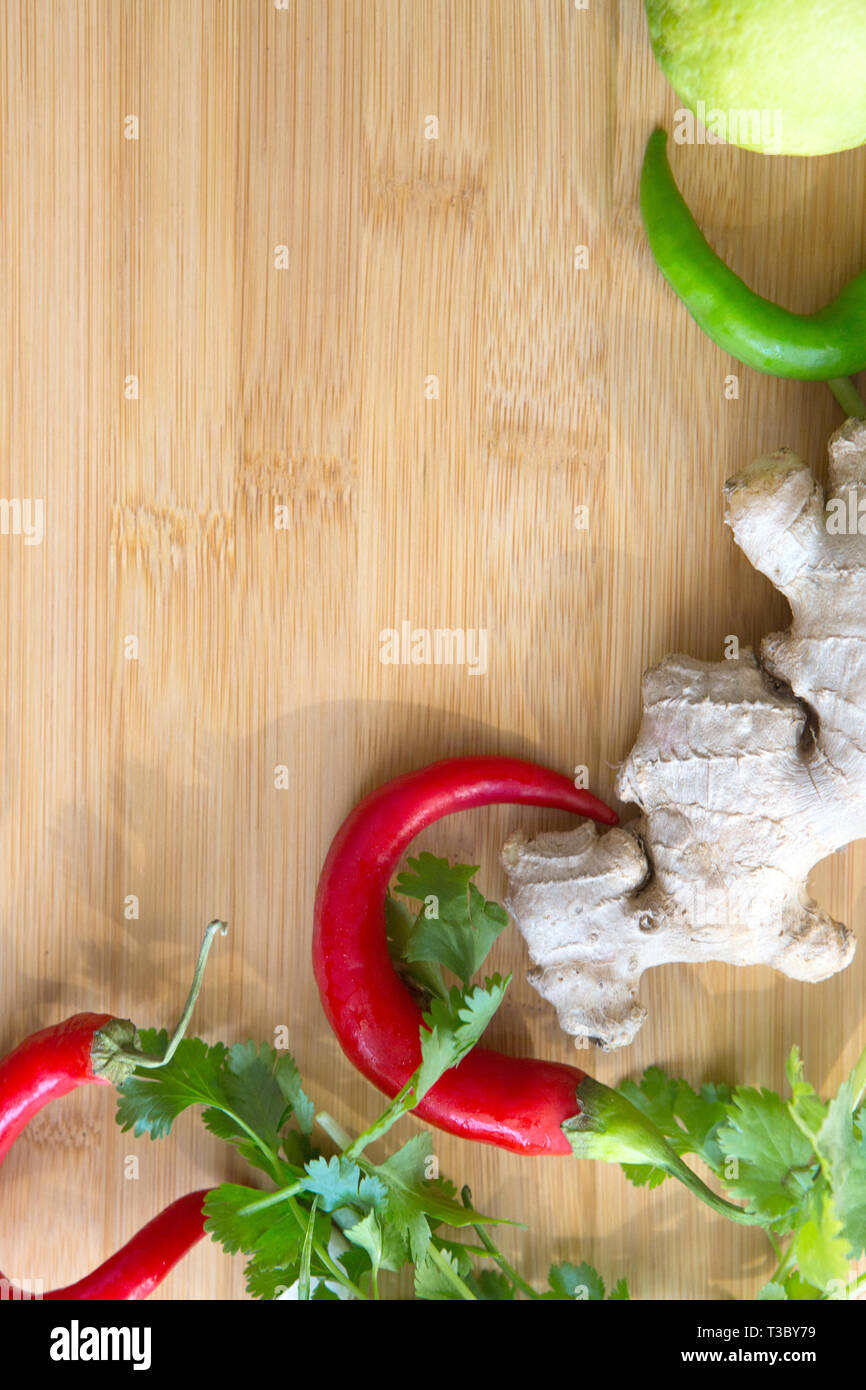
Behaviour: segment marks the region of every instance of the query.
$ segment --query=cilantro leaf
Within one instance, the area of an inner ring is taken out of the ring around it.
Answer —
[[[797,1127],[787,1108],[776,1092],[740,1086],[734,1093],[726,1123],[717,1131],[717,1139],[726,1160],[722,1176],[729,1194],[748,1201],[748,1210],[763,1217],[781,1235],[793,1228],[795,1214],[810,1190],[817,1162],[810,1141]]]
[[[147,1134],[154,1140],[169,1133],[176,1118],[185,1110],[195,1104],[221,1104],[224,1100],[221,1071],[227,1050],[220,1042],[210,1047],[197,1037],[181,1041],[171,1061],[160,1069],[134,1073],[118,1087],[117,1121],[124,1132],[132,1128],[136,1137]],[[169,1039],[166,1030],[145,1029],[140,1032],[143,1051],[159,1055],[165,1051]]]
[[[429,1032],[421,1031],[422,1063],[415,1077],[413,1090],[416,1104],[446,1071],[460,1062],[476,1044],[501,1003],[510,980],[510,975],[503,981],[497,974],[481,985],[462,991],[452,986],[448,1001],[434,999],[424,1020]]]
[[[415,1289],[416,1297],[422,1300],[439,1301],[452,1301],[461,1299],[461,1294],[455,1282],[460,1276],[456,1260],[447,1251],[441,1251],[439,1257],[453,1272],[454,1280],[450,1279],[444,1270],[428,1256],[416,1262],[415,1279]]]
[[[294,1109],[304,1134],[293,1150],[289,1135],[285,1141],[291,1157],[300,1158],[312,1125],[312,1104],[304,1094],[293,1058],[278,1054],[266,1044],[244,1043],[228,1048],[220,1043],[210,1046],[195,1037],[181,1041],[171,1062],[157,1069],[136,1071],[118,1089],[117,1121],[125,1131],[131,1128],[137,1136],[148,1133],[153,1140],[169,1133],[177,1116],[192,1105],[204,1105],[203,1122],[211,1133],[235,1146],[252,1167],[258,1167],[277,1180],[288,1172],[277,1156],[280,1145],[280,1130]],[[166,1031],[144,1030],[141,1035],[145,1050],[157,1053],[166,1049]]]
[[[815,1301],[822,1298],[822,1291],[807,1283],[798,1272],[794,1271],[785,1280],[784,1286],[786,1297],[793,1301]]]
[[[296,1173],[303,1168],[314,1152],[313,1146],[308,1136],[296,1129],[284,1129],[281,1138],[281,1147],[291,1169]]]
[[[263,1210],[256,1215],[263,1218],[268,1215],[269,1221],[263,1230],[243,1247],[248,1252],[254,1249],[259,1265],[270,1265],[274,1267],[290,1266],[295,1258],[299,1256],[302,1232],[302,1228],[294,1212],[286,1210],[284,1205]],[[323,1235],[326,1223],[321,1222]]]
[[[477,1256],[499,1255],[481,1227],[499,1223],[474,1211],[467,1188],[458,1202],[456,1186],[437,1172],[430,1134],[420,1132],[378,1166],[361,1157],[364,1147],[416,1104],[449,1068],[458,1065],[477,1042],[501,1002],[510,980],[494,976],[482,985],[446,989],[432,1001],[421,1030],[421,1065],[371,1128],[353,1142],[337,1133],[343,1152],[329,1159],[318,1154],[312,1140],[314,1106],[304,1092],[294,1058],[261,1042],[209,1046],[198,1038],[182,1040],[171,1062],[161,1068],[134,1073],[118,1090],[118,1124],[155,1138],[168,1133],[178,1115],[193,1105],[202,1106],[204,1123],[212,1134],[232,1144],[252,1166],[264,1169],[276,1185],[272,1190],[227,1182],[209,1192],[205,1201],[205,1230],[229,1253],[245,1254],[247,1291],[255,1298],[274,1299],[291,1290],[301,1300],[333,1300],[346,1295],[363,1297],[370,1292],[378,1297],[377,1272],[414,1264],[417,1297],[424,1299],[514,1300],[518,1289],[532,1293],[520,1279],[489,1270],[476,1272]],[[460,883],[470,927],[478,940],[492,939],[505,924],[470,884],[464,869]],[[487,1250],[442,1237],[439,1227],[475,1227]],[[164,1052],[168,1035],[147,1029],[141,1039],[149,1052]],[[610,1298],[628,1298],[625,1282],[620,1280]],[[293,1115],[297,1128],[285,1129]]]
[[[821,1182],[810,1196],[808,1205],[809,1215],[798,1227],[793,1238],[792,1249],[800,1274],[811,1285],[823,1289],[838,1281],[844,1282],[848,1275],[847,1251],[849,1242],[842,1236],[842,1225],[835,1212],[829,1191],[825,1182]]]
[[[422,960],[409,962],[407,955],[410,941],[417,917],[411,913],[404,903],[388,893],[385,900],[385,918],[387,941],[390,957],[399,965],[402,974],[410,976],[428,995],[447,998],[448,990],[440,966],[432,961]]]
[[[384,1209],[387,1198],[387,1189],[377,1176],[365,1176],[357,1164],[344,1156],[336,1156],[327,1160],[321,1157],[307,1163],[305,1187],[308,1192],[319,1197],[319,1207],[326,1212],[348,1206],[359,1207],[366,1212]]]
[[[236,1184],[224,1184],[209,1193],[204,1203],[205,1229],[230,1255],[240,1251],[252,1256],[246,1267],[247,1290],[252,1296],[262,1299],[274,1299],[302,1278],[306,1261],[307,1273],[326,1278],[329,1272],[314,1255],[313,1240],[326,1247],[331,1235],[331,1219],[313,1209],[301,1209],[301,1215],[282,1204],[261,1208],[263,1191]],[[259,1210],[246,1210],[257,1205]]]
[[[783,1283],[776,1281],[770,1281],[761,1288],[756,1295],[756,1300],[763,1301],[814,1301],[822,1299],[822,1291],[804,1281],[798,1272],[794,1271],[786,1277]]]
[[[791,1098],[788,1102],[789,1111],[799,1126],[811,1135],[816,1136],[826,1117],[827,1107],[820,1099],[811,1084],[805,1081],[803,1064],[798,1047],[794,1046],[786,1061],[786,1074],[792,1093]]]
[[[695,1091],[684,1081],[679,1081],[674,1111],[675,1117],[686,1129],[686,1139],[681,1151],[694,1153],[703,1160],[712,1171],[719,1173],[724,1157],[718,1139],[718,1131],[727,1117],[727,1108],[733,1096],[733,1090],[728,1085],[706,1083],[702,1085],[699,1092]]]
[[[470,1290],[479,1301],[513,1301],[516,1297],[514,1285],[499,1271],[485,1269],[476,1274],[472,1273],[465,1276],[465,1281]]]
[[[260,1300],[275,1300],[285,1293],[298,1281],[300,1270],[300,1255],[294,1264],[284,1266],[267,1263],[261,1264],[255,1256],[245,1267],[246,1290],[253,1297]]]
[[[795,1269],[782,1284],[773,1279],[755,1294],[755,1298],[761,1302],[783,1302],[788,1299],[794,1302],[814,1302],[823,1297],[822,1290],[816,1289],[815,1284],[808,1284]]]
[[[338,1263],[345,1269],[349,1279],[354,1283],[358,1284],[363,1275],[370,1269],[370,1259],[368,1253],[360,1247],[351,1246],[347,1250],[336,1253],[335,1257]],[[383,1258],[383,1267],[392,1268],[395,1266],[386,1263]]]
[[[246,1213],[245,1208],[261,1202],[264,1195],[261,1190],[242,1185],[226,1183],[210,1191],[205,1199],[203,1208],[205,1217],[204,1229],[230,1254],[254,1251],[258,1243],[275,1221],[274,1208],[266,1208]]]
[[[557,1300],[580,1301],[603,1301],[605,1297],[605,1285],[597,1271],[587,1263],[576,1265],[565,1262],[558,1265],[552,1265],[549,1272],[548,1281],[553,1298]]]
[[[341,1301],[340,1294],[327,1283],[323,1280],[318,1280],[314,1289],[311,1295],[311,1301]]]
[[[398,1120],[415,1106],[448,1069],[458,1064],[476,1043],[501,1002],[511,977],[501,980],[498,975],[481,985],[462,991],[453,986],[446,999],[433,999],[420,1032],[422,1061],[420,1066],[377,1119],[349,1146],[348,1153],[356,1158],[369,1144],[382,1137]]]
[[[374,1277],[377,1277],[383,1258],[383,1244],[382,1229],[374,1211],[371,1210],[363,1220],[344,1230],[344,1234],[347,1239],[367,1253]]]
[[[315,1109],[314,1104],[304,1091],[297,1066],[291,1054],[284,1051],[279,1053],[274,1069],[274,1077],[286,1103],[294,1115],[302,1134],[309,1136],[312,1132]]]
[[[866,1250],[866,1143],[864,1139],[864,1107],[854,1114],[853,1109],[857,1098],[854,1091],[854,1076],[853,1072],[829,1104],[826,1117],[818,1135],[818,1149],[828,1165],[835,1209],[841,1224],[841,1231],[849,1246],[849,1258],[858,1259]]]
[[[451,1255],[455,1261],[461,1277],[465,1281],[473,1271],[473,1256],[462,1242],[455,1240],[449,1240],[437,1232],[433,1237],[432,1244],[439,1250],[445,1251]]]
[[[388,1193],[387,1212],[389,1221],[399,1237],[407,1246],[413,1261],[417,1264],[424,1260],[431,1234],[426,1215],[427,1195],[423,1185],[428,1160],[432,1153],[432,1140],[428,1132],[421,1132],[408,1141],[402,1148],[375,1169],[376,1174],[384,1183]]]
[[[483,962],[496,939],[509,923],[508,914],[500,905],[487,901],[471,880],[479,866],[453,865],[425,851],[415,859],[409,859],[410,872],[404,872],[396,879],[396,888],[403,896],[422,902],[422,909],[406,934],[402,954],[408,962],[431,962],[445,967],[460,978],[465,988]]]
[[[394,1154],[377,1166],[366,1165],[384,1184],[388,1193],[386,1213],[389,1224],[406,1244],[413,1260],[417,1263],[425,1257],[431,1238],[431,1225],[444,1224],[454,1227],[499,1223],[456,1201],[444,1193],[437,1182],[428,1180],[425,1175],[431,1170],[433,1154],[432,1138],[429,1132],[423,1131],[415,1135]]]
[[[771,1281],[761,1287],[755,1296],[757,1301],[783,1301],[787,1299],[788,1295],[784,1285]]]
[[[629,1080],[622,1081],[617,1089],[658,1128],[679,1156],[694,1152],[717,1174],[723,1161],[716,1135],[719,1127],[726,1120],[726,1106],[732,1095],[730,1087],[705,1084],[697,1092],[683,1080],[669,1077],[660,1067],[648,1067],[639,1084]],[[661,1184],[668,1175],[662,1168],[647,1164],[629,1164],[621,1165],[627,1177],[636,1186],[648,1185],[651,1189]]]
[[[286,1108],[284,1096],[273,1075],[278,1055],[265,1044],[246,1043],[233,1045],[228,1052],[221,1077],[223,1094],[229,1108],[251,1130],[262,1139],[271,1152],[276,1152],[279,1147],[279,1132]]]
[[[429,1190],[438,1196],[449,1201],[455,1201],[458,1195],[457,1187],[451,1180],[444,1176],[438,1174],[427,1179]]]
[[[247,1291],[253,1296],[262,1299],[275,1299],[298,1281],[300,1274],[302,1230],[293,1212],[285,1212],[275,1216],[271,1208],[271,1223],[256,1239],[252,1256],[245,1269]],[[261,1216],[269,1214],[262,1211]]]
[[[233,1115],[214,1107],[208,1107],[202,1111],[202,1120],[208,1131],[226,1142],[233,1144],[244,1159],[253,1167],[265,1172],[271,1178],[275,1177],[273,1161],[266,1157],[255,1141]]]
[[[666,1170],[651,1164],[624,1163],[620,1164],[625,1177],[636,1187],[647,1186],[651,1190],[661,1185],[670,1175]]]

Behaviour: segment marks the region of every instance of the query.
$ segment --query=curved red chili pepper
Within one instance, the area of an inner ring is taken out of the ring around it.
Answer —
[[[29,1036],[0,1062],[0,1164],[29,1120],[48,1102],[85,1084],[110,1085],[119,1076],[110,1059],[120,1045],[131,1042],[134,1032],[133,1024],[105,1014],[82,1013]],[[206,1190],[188,1194],[169,1205],[114,1255],[88,1275],[74,1284],[40,1295],[47,1300],[134,1300],[146,1298],[182,1257],[204,1234],[202,1206]],[[7,1291],[7,1297],[27,1296],[14,1289]]]
[[[447,759],[399,778],[371,792],[347,817],[332,843],[319,882],[315,906],[313,953],[314,969],[325,1012],[347,1056],[363,1074],[388,1096],[396,1095],[420,1063],[421,1012],[397,974],[388,953],[384,916],[385,893],[402,855],[413,838],[433,822],[450,813],[488,804],[533,804],[572,812],[614,826],[617,814],[588,792],[576,788],[565,776],[525,761],[498,756]],[[477,1046],[458,1066],[445,1074],[413,1111],[443,1130],[526,1155],[569,1154],[573,1151],[560,1125],[579,1111],[574,1092],[586,1073],[564,1064],[508,1056]]]

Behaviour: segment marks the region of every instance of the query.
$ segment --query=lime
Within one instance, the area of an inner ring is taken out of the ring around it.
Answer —
[[[765,153],[815,155],[847,149],[866,142],[866,0],[696,0],[645,0],[652,45],[658,62],[686,109],[678,112],[673,136],[681,143],[721,140]]]

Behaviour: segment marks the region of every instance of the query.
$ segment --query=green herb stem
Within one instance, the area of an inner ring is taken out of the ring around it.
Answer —
[[[351,1159],[356,1159],[370,1143],[380,1138],[404,1115],[413,1108],[415,1103],[413,1085],[414,1075],[381,1114],[377,1120],[345,1148],[345,1156]]]
[[[853,1106],[854,1112],[859,1109],[866,1091],[866,1048],[857,1060],[852,1075],[852,1084]]]
[[[351,1136],[339,1123],[336,1119],[327,1112],[321,1111],[315,1115],[316,1121],[320,1127],[340,1150],[344,1152],[348,1149],[352,1142]]]
[[[428,1248],[428,1256],[436,1265],[453,1286],[463,1301],[478,1301],[474,1295],[440,1250],[439,1250],[432,1241]]]
[[[305,1184],[300,1181],[291,1186],[282,1189],[275,1193],[271,1194],[259,1201],[251,1203],[239,1209],[238,1215],[249,1215],[267,1209],[288,1199],[305,1190]]]
[[[345,1269],[340,1267],[337,1262],[333,1260],[326,1248],[313,1235],[310,1239],[310,1249],[332,1276],[334,1280],[344,1286],[358,1298],[363,1301],[369,1301],[368,1295],[364,1293],[362,1289],[350,1279]],[[314,1222],[308,1222],[304,1218],[308,1215],[298,1204],[294,1199],[290,1198],[288,1203],[299,1227],[304,1233],[306,1239],[309,1230],[314,1228]]]
[[[771,1277],[769,1282],[781,1284],[791,1271],[795,1263],[794,1250],[794,1242],[792,1241],[787,1251],[784,1255]]]
[[[492,1257],[505,1276],[530,1299],[540,1301],[541,1297],[508,1261],[487,1234],[483,1227],[474,1224],[473,1228],[481,1241],[486,1253]],[[464,1207],[472,1208],[472,1195],[469,1186],[464,1186],[461,1191],[461,1197]]]

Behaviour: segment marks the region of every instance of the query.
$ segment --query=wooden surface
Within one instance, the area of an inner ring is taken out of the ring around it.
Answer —
[[[130,1015],[142,1025],[174,1022],[206,920],[227,916],[232,935],[215,950],[194,1026],[211,1039],[268,1038],[283,1023],[315,1100],[353,1128],[377,1114],[380,1099],[344,1060],[322,1017],[310,969],[311,908],[318,869],[342,815],[378,781],[444,755],[475,751],[527,755],[567,771],[581,762],[604,797],[638,727],[640,671],[672,649],[718,659],[727,633],[752,643],[785,620],[785,606],[738,552],[722,522],[721,482],[756,454],[786,443],[818,465],[840,412],[825,387],[770,380],[734,364],[704,338],[655,272],[640,226],[635,190],[644,141],[655,123],[671,125],[677,102],[653,63],[638,0],[593,0],[586,12],[563,0],[293,0],[282,12],[269,0],[2,0],[0,7],[0,308],[3,331],[0,493],[45,499],[44,543],[0,537],[2,813],[0,817],[0,1051],[36,1028],[85,1008]],[[726,1226],[681,1190],[635,1191],[615,1168],[518,1158],[437,1135],[441,1171],[471,1186],[481,1207],[527,1223],[509,1239],[525,1270],[540,1278],[552,1258],[588,1259],[642,1298],[750,1296],[771,1270],[761,1234]],[[191,1114],[159,1145],[119,1134],[110,1095],[93,1088],[48,1107],[16,1144],[0,1180],[1,1267],[10,1275],[66,1282],[95,1265],[171,1198],[243,1172]],[[608,1083],[656,1061],[688,1077],[782,1085],[784,1054],[797,1041],[817,1084],[835,1088],[866,1039],[861,1007],[866,949],[846,973],[820,986],[799,985],[763,969],[666,967],[643,981],[649,1019],[634,1047],[587,1063]],[[816,307],[866,261],[866,150],[809,162],[696,145],[673,149],[674,170],[710,239],[752,285],[802,311]],[[490,669],[381,665],[378,632],[406,620],[419,627],[487,628]],[[498,852],[507,830],[566,824],[555,816],[504,809],[459,817],[424,837],[424,847],[483,863],[482,887],[502,897]],[[493,1035],[503,1047],[568,1060],[575,1055],[524,980],[525,950],[511,931],[494,958],[517,976]],[[242,1264],[204,1243],[165,1282],[159,1297],[243,1298]],[[814,876],[820,902],[864,934],[863,846],[840,855]],[[590,506],[590,530],[574,529],[575,506]],[[290,789],[274,789],[274,765],[289,767]],[[727,373],[739,374],[739,400],[724,399]],[[289,529],[274,529],[274,504],[286,505]],[[127,115],[139,116],[139,139],[123,138]],[[427,116],[439,116],[439,140],[424,139]],[[141,900],[138,921],[123,916],[129,894]],[[575,246],[588,246],[588,269],[575,269]],[[424,398],[429,375],[439,377],[439,400]]]

